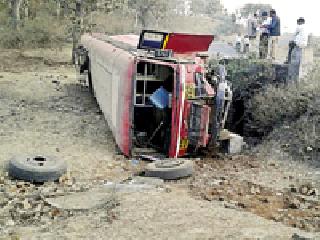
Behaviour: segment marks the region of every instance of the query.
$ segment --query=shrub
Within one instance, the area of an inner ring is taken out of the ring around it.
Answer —
[[[298,85],[294,84],[290,84],[286,86],[280,87],[269,86],[266,90],[256,95],[251,99],[250,103],[253,121],[258,122],[260,127],[267,128],[277,125],[281,125],[285,122],[295,121],[304,114],[310,111],[315,114],[319,114],[320,108],[314,105],[320,97],[320,84],[317,77],[320,76],[319,70],[315,69],[314,72],[310,73],[307,79]]]
[[[320,128],[318,127],[320,123],[320,82],[319,84],[320,71],[316,66],[305,80],[298,85],[291,84],[281,88],[270,87],[264,92],[254,96],[251,102],[252,108],[253,121],[258,124],[261,128],[273,128],[273,131],[266,137],[264,142],[256,150],[263,153],[268,156],[275,157],[288,156],[296,160],[307,160],[319,166],[320,162]]]

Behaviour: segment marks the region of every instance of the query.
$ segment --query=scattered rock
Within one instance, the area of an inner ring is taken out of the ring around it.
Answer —
[[[312,189],[310,189],[307,194],[309,196],[319,196],[319,194],[318,189],[314,188]]]
[[[31,209],[32,206],[31,205],[29,202],[29,201],[27,198],[23,200],[25,201],[22,202],[23,206],[23,209],[27,210]]]
[[[288,186],[290,187],[290,192],[295,193],[299,192],[298,191],[297,187],[293,185]]]
[[[309,152],[313,151],[313,148],[309,146],[309,147],[306,148],[306,151]]]
[[[307,186],[302,186],[299,188],[299,192],[304,195],[308,195],[307,194],[309,190]]]
[[[260,190],[258,186],[251,186],[250,193],[253,194],[259,194],[260,192]]]
[[[225,203],[224,206],[225,208],[232,209],[236,209],[237,207],[238,206],[234,203],[230,203],[232,202],[228,203]]]
[[[302,236],[299,234],[295,233],[293,234],[291,239],[294,240],[311,240],[311,238],[307,238],[303,236]]]
[[[296,199],[291,199],[293,200],[290,200],[288,204],[288,208],[295,209],[299,209],[300,207],[300,201]]]
[[[301,185],[299,189],[299,193],[302,193],[300,194],[308,196],[317,195],[317,190],[313,185],[312,183],[308,183]]]
[[[15,222],[11,219],[9,219],[6,224],[8,226],[14,226],[15,224]]]
[[[52,80],[52,83],[56,84],[60,84],[60,81],[56,80]]]

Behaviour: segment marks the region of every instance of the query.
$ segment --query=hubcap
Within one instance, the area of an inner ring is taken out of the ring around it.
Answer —
[[[32,158],[29,158],[28,156],[27,161],[37,165],[39,166],[43,166],[47,159],[45,157],[41,156],[36,156]]]

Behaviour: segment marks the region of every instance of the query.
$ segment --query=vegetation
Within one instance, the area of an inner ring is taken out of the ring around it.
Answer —
[[[297,84],[288,82],[290,83],[281,87],[269,86],[263,91],[253,96],[249,104],[252,118],[251,120],[259,129],[268,131],[268,136],[264,139],[265,143],[260,146],[259,151],[263,150],[265,152],[275,154],[275,151],[289,154],[294,159],[299,160],[311,160],[319,166],[320,154],[320,150],[319,146],[320,142],[320,129],[317,127],[320,123],[320,84],[318,80],[320,75],[318,64],[315,64],[313,70],[309,73],[307,77]]]
[[[260,4],[248,3],[241,7],[240,10],[241,16],[246,17],[250,16],[248,15],[254,13],[255,13],[259,10],[260,11],[267,11],[269,12],[272,8],[273,7],[269,4]]]
[[[52,47],[56,45],[78,37],[85,31],[100,31],[112,34],[137,33],[144,28],[174,31],[203,32],[213,34],[228,34],[233,32],[231,17],[227,14],[219,0],[212,0],[208,1],[198,0],[190,0],[190,6],[188,7],[183,0],[174,0],[170,1],[162,0],[56,0],[0,0],[0,19],[3,24],[0,28],[0,46],[7,48],[32,47]]]

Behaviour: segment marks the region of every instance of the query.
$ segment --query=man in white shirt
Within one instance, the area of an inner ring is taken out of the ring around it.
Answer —
[[[297,21],[297,26],[293,41],[290,41],[289,44],[289,52],[287,61],[288,61],[289,64],[291,61],[291,55],[292,51],[295,47],[304,48],[307,46],[308,42],[308,35],[306,34],[305,27],[305,22],[304,18],[299,18]]]
[[[299,73],[301,72],[300,66],[302,61],[303,49],[307,47],[308,43],[308,35],[305,29],[305,19],[301,17],[297,21],[297,26],[296,31],[294,35],[294,40],[289,43],[288,64],[289,62],[288,76],[289,80],[292,80],[297,81],[299,77]]]

